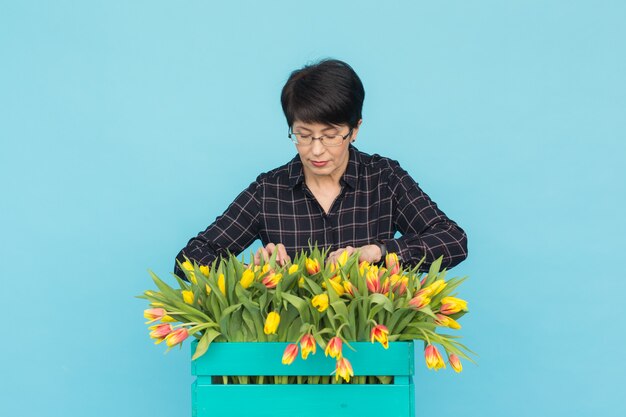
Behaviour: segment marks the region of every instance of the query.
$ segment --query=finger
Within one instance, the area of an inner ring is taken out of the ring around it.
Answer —
[[[273,254],[275,250],[275,244],[271,243],[268,243],[265,247],[264,249],[266,254],[265,259],[266,262],[269,262],[270,258]]]
[[[267,249],[265,248],[261,248],[260,251],[263,258],[266,264],[267,262],[268,264],[270,257],[270,255]]]
[[[290,261],[290,258],[287,253],[285,246],[282,244],[277,244],[276,248],[278,252],[277,259],[281,258],[280,259],[279,261],[281,265],[284,265]]]
[[[259,248],[255,254],[254,257],[254,265],[260,265],[261,261],[261,248]]]

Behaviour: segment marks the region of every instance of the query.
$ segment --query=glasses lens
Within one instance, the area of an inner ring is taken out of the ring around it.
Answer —
[[[310,135],[305,135],[298,133],[296,133],[292,135],[296,138],[297,144],[305,145],[309,145],[312,141],[312,136]]]
[[[323,137],[323,141],[324,145],[329,146],[339,146],[343,141],[343,137],[339,135],[333,135],[329,136],[325,136]]]

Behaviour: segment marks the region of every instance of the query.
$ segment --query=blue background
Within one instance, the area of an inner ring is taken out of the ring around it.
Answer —
[[[357,146],[398,160],[449,216],[468,232],[470,257],[452,272],[470,276],[461,293],[470,303],[471,313],[462,320],[465,342],[480,354],[478,367],[466,362],[462,374],[417,369],[418,415],[459,416],[626,416],[624,393],[625,237],[626,169],[625,3],[617,1],[412,1],[217,2],[151,1],[3,1],[0,6],[0,129],[2,308],[0,416],[190,416],[189,344],[164,356],[162,346],[153,347],[143,323],[144,302],[132,297],[152,287],[147,268],[168,277],[177,252],[226,208],[227,204],[260,173],[284,163],[294,155],[278,99],[289,72],[321,57],[336,57],[353,65],[366,87],[364,118]]]

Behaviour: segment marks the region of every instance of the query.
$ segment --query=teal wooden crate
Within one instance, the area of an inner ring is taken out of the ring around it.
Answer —
[[[355,376],[393,376],[393,384],[334,384],[234,385],[212,384],[212,376],[299,376],[328,376],[335,368],[335,360],[325,356],[319,348],[315,355],[309,355],[305,361],[299,355],[292,365],[283,365],[281,361],[284,350],[288,343],[213,343],[205,355],[192,362],[192,374],[197,377],[192,386],[192,417],[206,417],[218,415],[268,417],[336,417],[354,415],[361,417],[414,417],[414,342],[392,342],[386,351],[379,343],[357,342],[350,343],[357,351],[353,351],[344,345],[344,354],[353,366]],[[196,342],[192,342],[192,354],[195,350]]]

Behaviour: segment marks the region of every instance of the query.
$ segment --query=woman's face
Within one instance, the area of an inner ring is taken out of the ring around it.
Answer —
[[[352,135],[343,140],[341,144],[337,146],[327,146],[317,139],[313,140],[311,144],[307,145],[297,144],[296,148],[300,156],[303,165],[304,173],[306,178],[319,177],[329,177],[338,182],[346,169],[349,158],[349,144],[356,138],[361,121],[359,121],[359,125],[352,130]],[[316,123],[307,123],[295,121],[292,128],[293,132],[300,133],[318,138],[323,135],[340,135],[345,136],[350,130],[349,125],[335,125]]]

